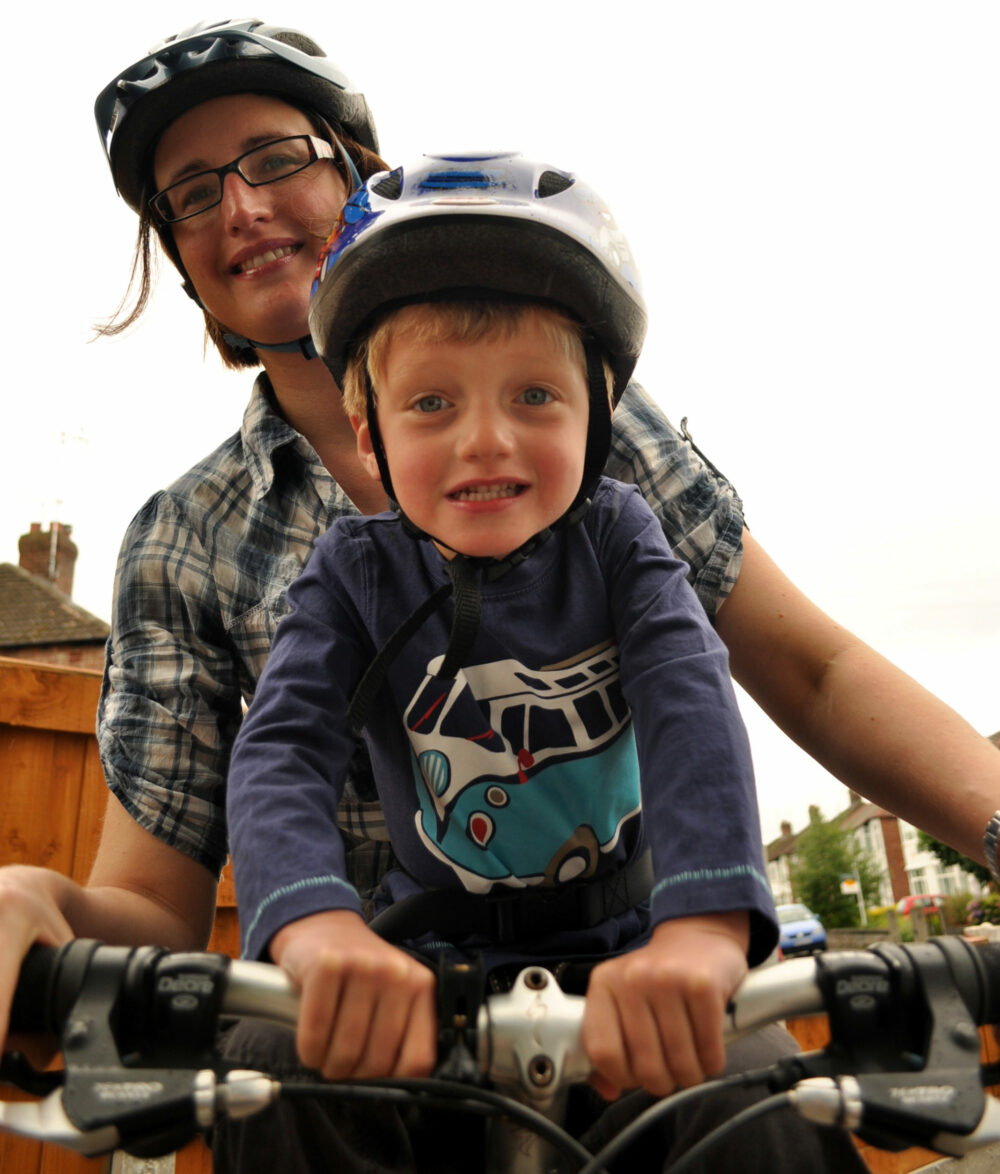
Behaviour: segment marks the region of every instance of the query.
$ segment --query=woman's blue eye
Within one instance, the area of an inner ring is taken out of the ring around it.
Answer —
[[[543,388],[537,387],[532,387],[525,390],[522,394],[522,400],[527,404],[533,406],[538,406],[547,403],[553,398],[552,393]]]
[[[297,169],[302,166],[302,160],[294,157],[287,153],[275,151],[261,158],[255,160],[255,171],[262,176],[273,174],[283,174]]]
[[[179,212],[187,212],[209,206],[215,201],[218,194],[218,184],[215,176],[207,176],[203,178],[199,177],[186,185],[177,185],[172,192],[171,203],[177,205]]]

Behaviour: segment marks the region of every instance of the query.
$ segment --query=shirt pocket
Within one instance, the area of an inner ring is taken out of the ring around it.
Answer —
[[[287,590],[301,572],[303,566],[295,557],[287,556],[276,561],[266,584],[266,592],[260,600],[231,619],[227,625],[227,633],[235,648],[245,674],[244,694],[252,694],[268,657],[279,621],[290,609],[287,600]]]

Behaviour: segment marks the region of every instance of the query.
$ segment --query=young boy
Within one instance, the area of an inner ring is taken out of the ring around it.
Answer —
[[[395,512],[338,522],[321,540],[298,582],[234,752],[229,785],[229,822],[246,955],[278,961],[303,988],[298,1043],[301,1060],[332,1078],[422,1074],[433,1066],[435,1030],[432,971],[367,928],[360,898],[347,882],[336,820],[340,787],[355,744],[351,725],[363,726],[398,869],[387,877],[377,901],[403,920],[400,936],[422,953],[482,951],[493,968],[533,961],[594,960],[583,1039],[604,1095],[639,1085],[660,1096],[723,1068],[723,1007],[748,967],[769,955],[778,935],[761,850],[750,753],[730,683],[726,655],[638,490],[599,477],[607,455],[611,406],[629,379],[645,331],[645,312],[627,248],[601,201],[572,176],[510,156],[425,160],[372,180],[347,204],[322,261],[311,313],[314,340],[342,388],[363,464],[385,487]]]

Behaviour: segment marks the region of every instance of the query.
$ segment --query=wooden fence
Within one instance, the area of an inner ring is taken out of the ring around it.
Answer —
[[[81,882],[86,879],[96,852],[107,793],[93,732],[101,677],[96,671],[57,667],[0,657],[0,864],[20,863],[49,866]],[[0,1173],[20,1174],[102,1174],[110,1168],[109,1158],[85,1159],[57,1147],[19,1139],[0,1133]],[[220,886],[216,924],[210,948],[233,954],[239,949],[234,893],[228,873]],[[200,1140],[177,1154],[175,1174],[211,1174],[211,1160]],[[2,1099],[15,1099],[15,1090],[0,1089]]]

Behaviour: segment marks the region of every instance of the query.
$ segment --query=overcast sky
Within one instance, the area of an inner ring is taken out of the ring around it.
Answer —
[[[841,0],[836,3],[615,0],[474,5],[465,0],[340,5],[270,0],[256,15],[310,32],[366,93],[378,120],[383,156],[397,163],[429,150],[508,146],[576,171],[609,200],[643,271],[652,328],[637,374],[675,422],[686,416],[696,440],[743,494],[749,525],[772,556],[815,601],[955,707],[983,734],[1000,728],[1000,547],[996,507],[1000,394],[1000,148],[1000,6],[991,1]],[[107,619],[115,555],[125,524],[143,501],[238,427],[251,382],[204,355],[198,314],[166,270],[147,320],[123,340],[89,342],[91,322],[113,311],[128,279],[135,219],[114,194],[90,112],[98,89],[165,35],[224,13],[185,4],[149,6],[106,0],[97,8],[69,8],[44,32],[29,7],[8,16],[8,45],[1,82],[11,138],[5,196],[9,342],[19,360],[4,397],[0,561],[17,562],[17,538],[33,520],[71,523],[80,549],[74,598]],[[744,702],[755,754],[765,838],[774,838],[784,818],[801,827],[813,802],[829,816],[846,804],[846,792]]]

